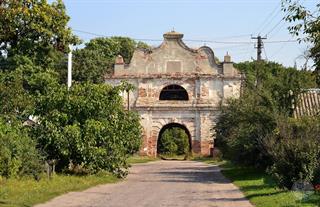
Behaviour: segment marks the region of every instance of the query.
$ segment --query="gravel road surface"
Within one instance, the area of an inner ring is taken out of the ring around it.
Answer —
[[[130,173],[125,181],[114,184],[109,184],[96,186],[81,192],[71,192],[55,198],[43,204],[37,205],[37,207],[218,207],[222,206],[229,207],[248,207],[252,206],[236,186],[235,186],[220,173],[220,167],[209,165],[200,162],[190,161],[157,161],[143,164],[136,164],[130,169]]]

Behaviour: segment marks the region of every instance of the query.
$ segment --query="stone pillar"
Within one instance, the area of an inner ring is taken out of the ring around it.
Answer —
[[[201,151],[201,155],[208,156],[209,156],[211,151],[213,147],[213,139],[211,131],[212,127],[212,121],[210,118],[210,112],[202,112],[200,115],[200,126],[201,138],[200,145]]]
[[[201,152],[201,147],[200,143],[201,137],[201,126],[200,113],[199,111],[195,111],[195,135],[193,140],[192,141],[192,151],[197,154],[200,154]]]
[[[227,76],[232,76],[236,75],[236,71],[234,67],[233,66],[233,62],[231,62],[231,57],[228,53],[224,56],[223,69],[223,74]]]
[[[114,74],[116,74],[121,73],[124,69],[124,61],[122,56],[120,55],[119,54],[116,58],[114,68]]]

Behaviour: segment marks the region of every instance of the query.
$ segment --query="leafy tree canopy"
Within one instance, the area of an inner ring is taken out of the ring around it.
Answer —
[[[141,132],[138,113],[124,110],[121,97],[119,95],[120,91],[133,89],[130,84],[124,84],[118,87],[112,87],[106,84],[76,83],[68,90],[66,86],[60,82],[67,65],[65,54],[68,50],[68,45],[77,43],[78,39],[73,35],[67,25],[69,18],[65,12],[65,8],[61,0],[49,4],[46,0],[2,0],[0,4],[0,134],[0,176],[10,177],[25,174],[37,175],[41,169],[42,157],[39,152],[43,153],[43,159],[56,159],[58,163],[57,170],[65,170],[74,166],[88,173],[94,173],[104,169],[120,176],[125,176],[128,165],[125,158],[139,149],[141,140]],[[110,63],[113,56],[121,54],[129,58],[137,44],[132,39],[119,37],[97,43],[93,41],[86,46],[87,48],[75,52],[75,68],[86,68],[78,77],[80,81],[102,82],[102,76]],[[22,123],[31,115],[37,118],[36,123],[28,131]]]
[[[222,113],[216,126],[217,138],[216,143],[224,153],[224,156],[235,161],[252,165],[258,165],[266,167],[271,162],[264,145],[264,141],[268,135],[276,129],[277,125],[277,120],[279,116],[288,116],[292,115],[295,100],[302,89],[311,88],[315,86],[315,79],[313,73],[306,71],[300,71],[293,68],[286,68],[279,64],[272,62],[265,62],[246,62],[237,64],[236,67],[247,76],[240,99],[230,100],[227,106],[222,106]]]
[[[190,148],[189,143],[189,138],[185,131],[182,129],[178,127],[173,127],[165,130],[162,134],[158,141],[158,146],[157,148],[158,154],[171,155],[186,155],[189,151]]]
[[[287,16],[285,17],[286,21],[291,22],[296,24],[289,27],[289,31],[294,35],[300,37],[299,40],[309,42],[311,43],[310,53],[310,57],[312,57],[315,63],[316,70],[315,71],[317,75],[317,83],[319,87],[320,85],[320,28],[320,18],[319,14],[320,10],[320,4],[318,3],[316,7],[315,11],[311,11],[299,3],[299,1],[283,0],[282,3],[282,7],[285,12],[287,12]]]
[[[39,118],[39,124],[34,127],[33,135],[41,147],[46,153],[48,158],[58,160],[58,169],[60,170],[68,168],[69,164],[82,168],[88,172],[97,172],[100,170],[107,170],[113,172],[119,176],[123,176],[128,165],[126,161],[129,154],[132,154],[139,149],[141,141],[141,130],[139,121],[139,117],[136,113],[124,110],[121,97],[119,95],[120,90],[125,90],[125,86],[114,87],[104,84],[99,84],[86,83],[82,84],[74,84],[69,91],[64,87],[51,87],[42,95],[36,101],[37,107],[35,113]]]
[[[116,37],[105,38],[103,37],[90,40],[90,42],[86,43],[84,49],[79,49],[74,52],[74,57],[73,76],[74,80],[81,81],[90,81],[95,83],[99,83],[103,81],[104,75],[109,74],[113,71],[114,62],[117,55],[121,55],[124,59],[125,63],[129,63],[132,57],[133,53],[136,48],[145,49],[151,48],[146,44],[142,42],[137,42],[130,38],[126,37]],[[63,77],[67,77],[64,74]]]
[[[0,1],[0,48],[2,59],[2,68],[5,68],[3,60],[10,58],[16,55],[22,55],[31,58],[35,63],[48,66],[48,64],[54,64],[59,58],[60,60],[62,53],[68,52],[68,45],[79,43],[79,41],[72,33],[71,29],[67,25],[69,18],[65,11],[65,7],[61,0],[58,0],[50,4],[45,0],[20,0],[16,1],[8,0]]]

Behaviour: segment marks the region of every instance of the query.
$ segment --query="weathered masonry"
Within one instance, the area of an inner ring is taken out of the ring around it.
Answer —
[[[214,146],[214,133],[213,128],[219,115],[221,104],[224,104],[226,99],[232,97],[238,97],[240,93],[241,77],[237,70],[233,66],[230,56],[226,55],[222,63],[218,63],[215,58],[213,51],[208,47],[204,46],[197,49],[192,49],[185,45],[182,39],[184,35],[173,31],[164,34],[164,42],[158,47],[148,51],[140,50],[135,51],[129,65],[125,65],[121,56],[118,56],[115,63],[114,72],[112,76],[106,78],[106,83],[115,85],[124,80],[134,85],[137,89],[127,94],[123,94],[124,101],[130,106],[130,110],[136,110],[141,116],[141,123],[143,127],[143,145],[141,151],[142,154],[153,156],[157,155],[157,141],[162,131],[171,126],[178,126],[185,130],[189,136],[190,142],[190,147],[193,152],[205,155],[209,155]]]

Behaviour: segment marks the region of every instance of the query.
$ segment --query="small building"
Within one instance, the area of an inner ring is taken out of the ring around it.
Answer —
[[[118,56],[115,63],[114,72],[110,77],[106,77],[106,83],[117,85],[122,81],[126,81],[134,85],[137,89],[127,94],[123,94],[124,101],[129,105],[130,109],[138,112],[141,117],[141,124],[143,128],[143,145],[141,149],[141,154],[152,156],[157,156],[157,146],[158,140],[165,129],[173,127],[179,127],[185,130],[189,137],[190,149],[195,153],[206,155],[210,155],[214,147],[214,139],[215,137],[213,128],[215,125],[220,113],[220,106],[225,103],[226,98],[236,98],[240,96],[241,76],[238,71],[234,68],[231,58],[228,54],[224,57],[224,61],[219,63],[212,50],[208,46],[203,46],[197,49],[190,49],[182,40],[183,34],[173,31],[163,34],[164,40],[159,46],[150,50],[143,50],[139,49],[135,50],[129,65],[125,65],[122,56]]]

